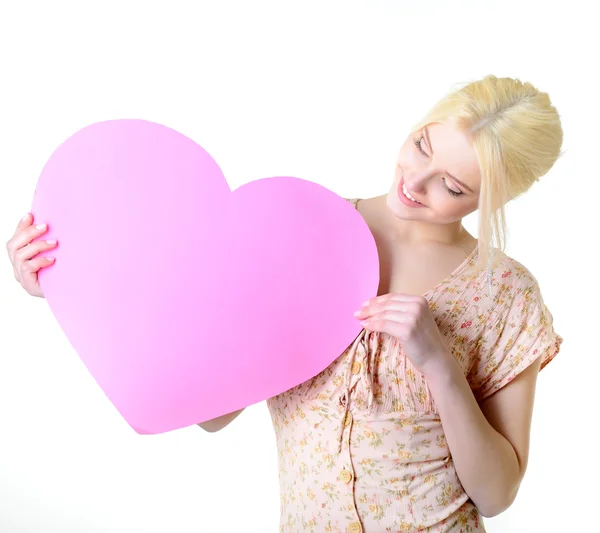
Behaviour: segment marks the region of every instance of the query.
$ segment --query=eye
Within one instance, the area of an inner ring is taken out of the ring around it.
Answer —
[[[424,155],[428,157],[428,155],[422,148],[421,144],[423,139],[423,138],[422,136],[418,139],[413,138],[413,142],[419,151]]]
[[[463,192],[461,191],[457,191],[453,189],[452,189],[448,186],[445,178],[442,178],[442,179],[444,186],[447,190],[452,196],[457,197],[463,194]]]
[[[429,157],[427,153],[423,150],[422,145],[423,135],[419,138],[413,138],[413,142],[415,146],[416,146],[420,153],[427,157]],[[457,197],[464,194],[462,191],[457,191],[449,187],[446,182],[446,178],[442,178],[443,185],[447,189],[448,193],[454,197]]]

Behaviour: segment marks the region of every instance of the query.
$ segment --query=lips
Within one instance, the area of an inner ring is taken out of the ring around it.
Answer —
[[[401,202],[406,206],[415,208],[420,207],[426,207],[424,204],[418,203],[409,199],[403,192],[404,184],[404,177],[400,181],[398,188],[398,195]]]

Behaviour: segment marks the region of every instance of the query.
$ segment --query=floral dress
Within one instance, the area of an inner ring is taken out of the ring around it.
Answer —
[[[484,532],[481,516],[463,488],[457,475],[436,406],[423,376],[404,354],[396,338],[383,333],[363,331],[327,369],[304,383],[268,400],[277,440],[281,499],[280,533],[309,533]],[[477,400],[482,401],[506,385],[538,358],[542,357],[542,369],[557,353],[563,339],[553,331],[552,316],[544,304],[537,281],[524,266],[503,253],[490,281],[484,272],[474,273],[477,249],[447,278],[424,295],[440,330],[453,355],[460,364]]]

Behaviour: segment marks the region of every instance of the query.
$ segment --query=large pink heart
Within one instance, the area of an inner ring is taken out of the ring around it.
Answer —
[[[170,128],[142,120],[116,120],[94,124],[75,133],[54,152],[39,178],[32,211],[36,221],[49,223],[47,238],[57,238],[56,264],[40,272],[40,282],[51,309],[75,350],[113,404],[137,433],[159,433],[211,419],[274,396],[316,375],[338,357],[361,330],[353,314],[363,301],[375,295],[378,287],[378,255],[370,230],[354,207],[322,186],[293,177],[260,179],[231,192],[219,166],[202,147]]]

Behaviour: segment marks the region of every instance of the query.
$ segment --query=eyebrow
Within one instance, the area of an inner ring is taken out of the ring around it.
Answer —
[[[446,173],[449,177],[457,182],[457,183],[470,192],[473,193],[474,191],[464,183],[454,176],[448,172],[446,170]],[[427,126],[424,127],[424,132],[429,146],[433,155],[434,152],[432,144],[429,136],[429,132]]]

